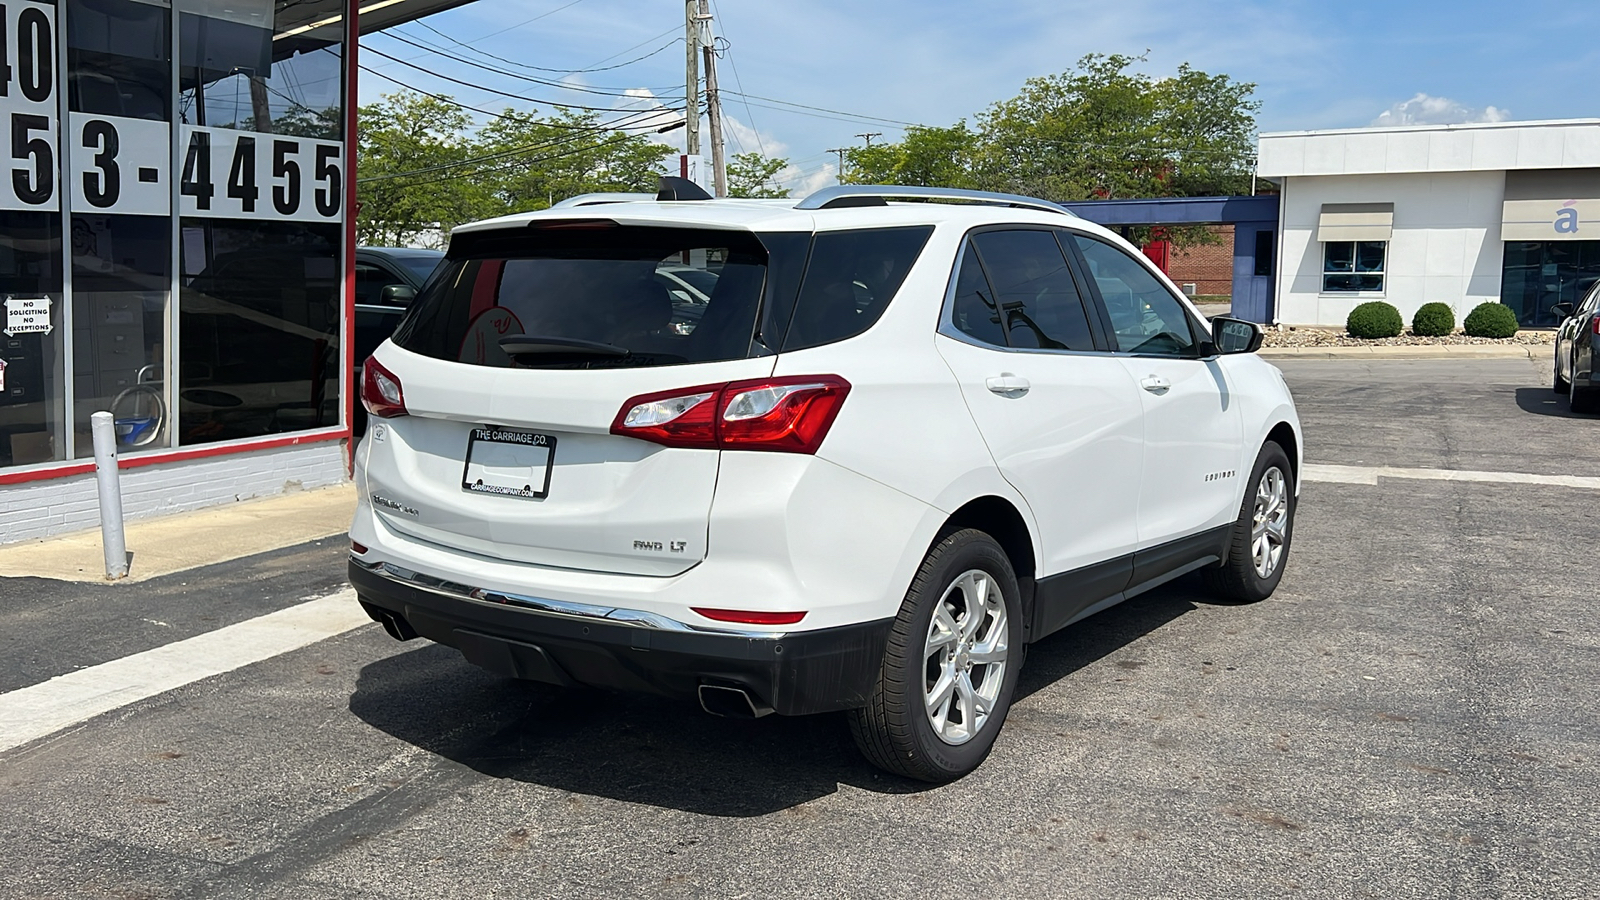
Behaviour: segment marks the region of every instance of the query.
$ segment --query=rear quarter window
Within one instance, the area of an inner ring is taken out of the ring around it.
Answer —
[[[933,230],[931,226],[917,226],[823,232],[813,238],[811,253],[782,349],[790,351],[825,345],[859,335],[878,321],[920,254]]]

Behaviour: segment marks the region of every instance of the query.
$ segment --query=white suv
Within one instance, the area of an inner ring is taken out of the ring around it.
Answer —
[[[1220,317],[1209,325],[1158,270],[1121,238],[1046,201],[1006,195],[885,187],[834,187],[801,201],[712,201],[690,183],[664,178],[661,200],[579,204],[456,228],[446,261],[363,371],[362,399],[374,422],[355,459],[361,501],[352,526],[351,580],[368,612],[399,640],[424,635],[507,677],[690,697],[714,714],[753,716],[847,710],[859,748],[881,768],[936,782],[968,773],[985,758],[1008,712],[1026,645],[1138,593],[1197,569],[1222,596],[1257,601],[1276,589],[1289,551],[1301,452],[1296,408],[1279,371],[1253,354],[1261,338],[1254,324]],[[686,317],[657,273],[686,271],[709,299]]]

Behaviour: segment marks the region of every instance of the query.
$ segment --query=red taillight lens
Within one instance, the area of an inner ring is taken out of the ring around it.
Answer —
[[[625,402],[610,428],[611,433],[678,447],[761,450],[814,454],[827,434],[850,389],[849,383],[836,375],[817,376],[791,376],[694,387],[637,396]]]
[[[770,612],[746,611],[700,608],[690,608],[696,613],[706,618],[722,622],[762,625],[785,625],[799,623],[807,613],[803,611],[797,612]]]
[[[369,358],[364,362],[361,395],[362,402],[369,415],[381,418],[389,418],[408,415],[399,378],[385,368],[373,358]]]
[[[626,401],[611,426],[611,433],[650,441],[668,446],[681,447],[713,448],[717,446],[715,417],[722,385],[706,385],[637,396]]]
[[[814,454],[824,439],[850,390],[849,383],[836,376],[806,376],[735,382],[724,387],[719,425],[722,446],[726,449],[770,450]]]
[[[1600,335],[1600,316],[1597,316],[1591,320],[1591,330],[1593,334]]]

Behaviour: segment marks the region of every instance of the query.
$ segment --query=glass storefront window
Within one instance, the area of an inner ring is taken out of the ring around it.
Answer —
[[[0,174],[0,315],[0,468],[52,462],[91,454],[90,415],[112,410],[124,453],[340,426],[345,198],[343,0],[8,0],[0,5],[0,40],[7,65],[0,68],[0,124],[10,129],[11,177]]]
[[[1518,242],[1508,241],[1505,245],[1501,301],[1515,311],[1521,324],[1527,326],[1555,326],[1558,318],[1549,310],[1556,304],[1563,302],[1576,304],[1584,295],[1588,287],[1600,278],[1600,241],[1572,241]]]
[[[342,56],[338,28],[307,29],[276,24],[272,0],[179,0],[182,145],[179,410],[179,442],[189,444],[339,425],[340,420],[339,339],[344,231]],[[341,1],[293,4],[295,22],[315,23],[343,13]]]
[[[170,180],[172,75],[170,10],[141,0],[71,0],[66,4],[70,164],[66,167],[71,205],[69,245],[72,260],[74,441],[76,457],[92,456],[90,417],[95,411],[111,411],[123,451],[170,447],[167,342],[172,273],[171,184]]]

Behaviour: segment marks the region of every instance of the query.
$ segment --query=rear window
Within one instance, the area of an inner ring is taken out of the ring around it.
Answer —
[[[861,333],[879,318],[932,231],[931,227],[880,229],[811,235],[613,225],[602,220],[581,220],[529,229],[462,235],[393,336],[399,346],[435,358],[482,366],[542,368],[646,367],[723,361],[828,343]]]

